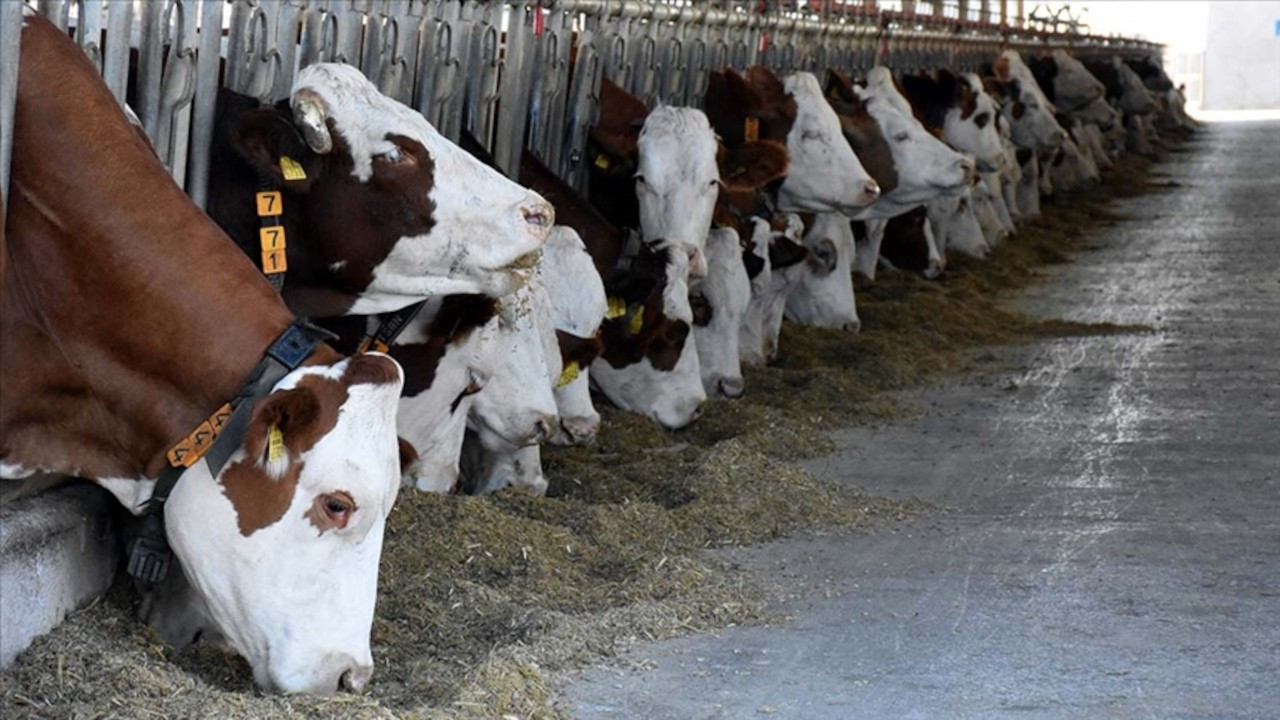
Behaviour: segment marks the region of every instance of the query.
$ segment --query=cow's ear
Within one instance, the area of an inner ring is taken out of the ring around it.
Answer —
[[[802,244],[793,241],[783,235],[776,235],[770,239],[768,250],[771,267],[777,269],[785,268],[807,261],[811,254],[809,249]]]
[[[763,95],[767,102],[771,103],[785,97],[787,93],[783,84],[773,72],[763,65],[754,65],[747,69],[747,80]]]
[[[247,460],[255,463],[275,480],[282,478],[294,460],[311,447],[333,425],[324,421],[326,413],[319,396],[308,387],[296,387],[291,389],[276,392],[263,399],[254,410],[246,432],[244,444]],[[331,408],[334,423],[336,419],[337,408]]]
[[[853,102],[858,99],[853,90],[852,83],[848,76],[836,69],[830,67],[827,74],[826,94],[830,97],[847,102]]]
[[[727,189],[732,191],[754,190],[785,176],[789,166],[789,157],[785,146],[775,141],[762,140],[726,150],[720,160],[720,173],[722,181]]]
[[[280,187],[292,192],[304,193],[309,191],[322,166],[320,158],[312,152],[288,117],[273,109],[263,109],[245,111],[236,120],[230,134],[231,147],[259,174]]]
[[[615,164],[623,162],[635,157],[637,150],[636,138],[629,134],[609,131],[594,126],[588,132],[590,141],[596,145],[598,151],[609,157]]]

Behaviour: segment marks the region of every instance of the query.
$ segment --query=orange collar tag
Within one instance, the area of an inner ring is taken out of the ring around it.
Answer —
[[[190,468],[206,453],[231,417],[232,411],[229,403],[221,407],[212,415],[198,426],[195,431],[172,447],[167,453],[167,457],[172,467]]]
[[[269,275],[281,273],[287,271],[286,234],[284,228],[277,225],[260,228],[261,265],[264,274]]]
[[[759,121],[757,117],[750,116],[745,119],[744,126],[744,136],[746,142],[756,142],[759,138]]]
[[[263,191],[255,193],[257,217],[275,217],[282,215],[282,200],[280,191]]]

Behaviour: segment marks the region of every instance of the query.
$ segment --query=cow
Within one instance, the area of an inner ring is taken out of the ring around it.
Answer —
[[[486,294],[497,298],[511,292],[531,276],[538,251],[554,224],[554,210],[546,200],[500,175],[443,137],[416,111],[384,95],[352,66],[321,63],[300,70],[288,102],[256,109],[256,100],[221,91],[218,100],[208,212],[254,259],[260,256],[259,220],[253,200],[262,183],[278,190],[283,207],[278,219],[286,234],[287,268],[283,295],[294,310],[311,318],[377,314],[398,309],[435,294]]]
[[[604,284],[613,317],[602,325],[598,345],[591,351],[599,355],[590,365],[590,381],[620,408],[644,414],[668,428],[680,428],[695,420],[706,397],[701,385],[696,349],[688,331],[693,316],[688,296],[690,255],[684,247],[672,247],[665,242],[629,241],[627,236],[526,150],[522,159],[520,180],[550,199],[562,220],[579,234]],[[759,148],[747,148],[745,155],[764,158]],[[687,295],[682,298],[673,297],[678,288]],[[682,255],[683,259],[671,259],[673,253]]]
[[[825,213],[803,218],[806,228],[803,241],[810,254],[806,261],[798,283],[785,302],[785,315],[787,319],[802,325],[839,329],[851,334],[859,332],[862,326],[857,314],[852,279],[852,269],[856,252],[854,235],[850,220],[842,214]]]
[[[1059,112],[1071,114],[1090,106],[1106,95],[1106,86],[1087,69],[1083,63],[1072,56],[1065,49],[1055,49],[1050,54],[1032,58],[1026,63],[1042,92]]]
[[[751,281],[742,258],[742,249],[737,232],[734,228],[723,227],[712,230],[707,240],[706,252],[708,271],[705,278],[693,285],[690,296],[695,344],[698,354],[703,387],[708,396],[716,395],[735,399],[744,393],[744,383],[741,370],[739,335],[741,325],[751,298]]]
[[[887,220],[867,222],[867,234],[878,233],[882,236],[878,243],[880,261],[889,267],[904,271],[925,272],[936,264],[937,245],[934,240],[928,219],[928,207],[920,207]]]
[[[314,343],[253,264],[178,188],[79,48],[44,18],[28,15],[22,31],[5,254],[8,264],[0,307],[0,477],[17,478],[39,471],[83,476],[111,491],[131,513],[142,513],[151,499],[177,563],[208,612],[207,623],[250,664],[257,685],[277,691],[326,693],[366,685],[373,670],[370,639],[385,518],[397,496],[399,456],[394,419],[402,377],[396,362],[376,353],[346,359],[324,343]],[[225,409],[259,367],[271,369],[227,420]],[[153,495],[160,476],[169,479],[187,465],[165,500]],[[210,445],[220,460],[199,457]],[[208,439],[221,426],[223,442]]]
[[[703,106],[713,128],[730,150],[755,143],[774,143],[785,147],[787,162],[779,175],[784,181],[768,194],[782,211],[853,211],[868,205],[879,196],[879,187],[866,171],[842,137],[839,119],[824,101],[818,81],[810,73],[798,73],[781,81],[763,66],[753,66],[741,75],[731,69],[711,73]],[[748,171],[743,162],[722,164],[722,175],[728,182],[741,185],[736,178]]]
[[[1002,112],[1010,124],[1012,142],[1020,149],[1055,149],[1066,136],[1066,132],[1060,127],[1054,117],[1054,108],[1037,83],[1033,74],[1015,50],[1004,50],[990,66],[984,67],[984,74],[994,77],[998,84],[987,83],[988,88],[1000,88],[993,96],[1000,100]]]
[[[450,492],[456,487],[459,476],[458,460],[468,417],[476,394],[482,391],[495,371],[492,353],[488,351],[496,343],[498,302],[489,296],[474,294],[457,294],[430,298],[392,345],[388,353],[404,367],[405,383],[397,417],[398,433],[414,448],[414,456],[404,469],[403,483],[425,492]],[[358,343],[360,336],[378,322],[371,317],[348,342]]]
[[[903,93],[910,104],[915,115],[925,127],[956,150],[973,156],[978,172],[997,172],[1007,160],[994,123],[998,110],[993,100],[984,90],[979,79],[972,75],[956,75],[945,68],[931,73],[904,74],[900,80]]]
[[[766,248],[768,273],[761,272],[752,283],[752,295],[740,329],[740,354],[742,363],[754,366],[762,366],[776,357],[779,348],[778,341],[788,299],[799,285],[811,254],[801,241],[805,226],[798,215],[787,213],[775,216],[771,221],[758,217],[752,218],[753,227],[749,248]]]
[[[553,321],[562,363],[562,372],[553,387],[560,426],[548,441],[558,445],[578,445],[592,442],[599,428],[600,416],[592,404],[589,389],[589,368],[603,350],[600,327],[607,310],[607,301],[602,280],[581,238],[570,228],[558,225],[543,248],[541,279],[551,301]]]
[[[1138,115],[1152,113],[1157,107],[1150,92],[1136,72],[1131,69],[1119,56],[1113,56],[1107,59],[1089,59],[1084,62],[1085,66],[1106,88],[1106,97],[1125,115]]]
[[[888,140],[897,181],[893,190],[886,192],[871,206],[851,214],[854,219],[864,220],[889,218],[915,207],[937,196],[962,192],[976,168],[973,160],[953,150],[931,134],[914,118],[909,104],[896,88],[890,71],[883,67],[877,67],[868,72],[866,86],[855,87],[848,78],[836,72],[829,72],[827,92],[832,102],[851,102],[855,98],[865,103],[867,111],[877,122],[883,134]],[[834,105],[839,112],[841,105]]]
[[[971,205],[971,190],[959,196],[944,196],[931,201],[926,205],[930,229],[939,252],[943,253],[947,250],[954,250],[979,259],[985,258],[990,251],[981,227]]]
[[[550,298],[536,275],[530,282],[500,302],[497,331],[492,336],[493,346],[485,351],[493,360],[493,373],[485,389],[476,394],[468,414],[466,435],[461,450],[461,480],[468,491],[479,495],[514,485],[544,495],[546,488],[539,462],[527,462],[528,454],[519,451],[549,439],[559,427],[553,384],[562,372],[562,362],[554,328]]]
[[[683,428],[698,418],[706,395],[702,386],[698,354],[690,330],[693,318],[688,285],[688,255],[683,249],[661,242],[639,242],[633,257],[622,252],[625,267],[618,268],[603,279],[610,309],[601,331],[603,351],[591,366],[591,379],[610,401],[623,409],[644,414],[670,430]]]

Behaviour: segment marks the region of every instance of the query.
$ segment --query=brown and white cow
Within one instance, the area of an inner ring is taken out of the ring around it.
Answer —
[[[1001,100],[1001,111],[1009,122],[1012,142],[1019,148],[1036,150],[1056,148],[1067,135],[1054,118],[1055,108],[1042,91],[1031,70],[1015,50],[1005,50],[991,64],[987,73],[1000,83],[999,92],[992,96]],[[988,85],[989,89],[997,86]]]
[[[28,16],[22,34],[10,201],[5,236],[7,267],[0,313],[0,475],[8,479],[40,471],[85,476],[111,490],[130,511],[138,512],[169,460],[169,449],[190,438],[242,389],[248,374],[295,317],[241,251],[184,195],[124,114],[83,52],[44,18]],[[252,406],[242,438],[217,475],[199,460],[186,471],[163,506],[165,531],[182,571],[206,606],[215,631],[250,662],[258,685],[283,691],[331,692],[341,686],[361,688],[373,672],[370,637],[385,519],[397,494],[398,457],[394,417],[402,377],[396,362],[376,354],[347,359],[321,343],[300,368],[289,372]]]
[[[399,309],[431,295],[475,293],[501,297],[529,279],[537,252],[554,223],[554,210],[543,198],[509,180],[443,137],[416,111],[382,94],[352,66],[318,63],[299,72],[289,103],[258,109],[255,100],[223,90],[219,96],[208,212],[255,259],[259,253],[259,222],[253,202],[261,178],[280,190],[284,207],[280,220],[287,233],[288,272],[283,293],[294,311],[313,317],[379,313]]]

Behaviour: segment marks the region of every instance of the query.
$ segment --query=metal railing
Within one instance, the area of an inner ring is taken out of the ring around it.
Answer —
[[[710,70],[763,64],[781,74],[834,67],[856,75],[878,63],[906,71],[945,65],[973,71],[1005,47],[1030,52],[1068,46],[1079,53],[1153,54],[1160,46],[1140,41],[1028,28],[1017,13],[1009,21],[1008,0],[968,0],[877,2],[873,0],[537,0],[530,2],[445,0],[23,0],[74,37],[120,102],[130,102],[174,179],[202,206],[206,199],[215,98],[220,84],[268,103],[286,99],[298,69],[320,61],[355,65],[384,92],[422,112],[446,137],[457,140],[464,129],[477,137],[509,175],[517,175],[521,151],[527,146],[570,183],[584,190],[587,129],[595,122],[601,77],[613,80],[649,104],[701,105]],[[0,0],[0,176],[6,185],[22,4]],[[137,67],[130,69],[130,50],[137,50]],[[127,97],[131,73],[136,91]]]

